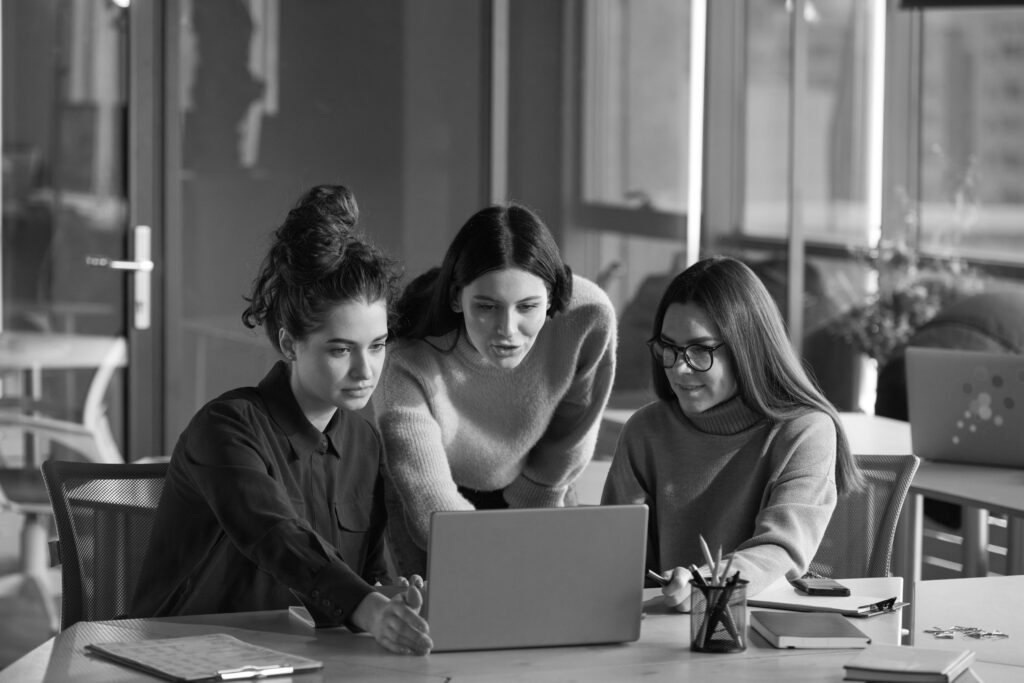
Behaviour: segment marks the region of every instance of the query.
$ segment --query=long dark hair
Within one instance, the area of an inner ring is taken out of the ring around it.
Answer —
[[[849,444],[837,412],[808,374],[790,344],[778,306],[762,282],[747,265],[730,257],[714,256],[695,263],[673,279],[662,296],[653,323],[653,337],[660,336],[667,308],[674,303],[692,303],[700,306],[716,326],[732,357],[740,395],[745,403],[774,422],[789,418],[808,408],[823,411],[832,418],[837,430],[837,487],[840,492],[856,490],[863,486],[863,478],[850,452]],[[659,399],[669,402],[676,401],[661,363],[651,358],[651,365],[654,390]]]
[[[242,314],[243,323],[250,328],[262,325],[271,344],[280,352],[279,331],[284,329],[297,339],[302,339],[322,325],[330,309],[341,302],[361,300],[370,303],[384,300],[390,310],[396,294],[398,278],[394,261],[356,230],[359,213],[354,195],[343,185],[318,185],[307,191],[290,211],[282,224],[273,233],[271,245],[253,282],[251,292],[245,299],[249,304]]]
[[[546,283],[550,299],[549,317],[566,308],[572,294],[572,272],[562,259],[557,246],[548,229],[536,214],[522,205],[511,203],[484,208],[469,218],[452,241],[441,264],[416,278],[407,286],[398,304],[398,317],[395,328],[396,336],[413,338],[440,337],[452,331],[462,331],[463,315],[452,310],[452,302],[461,290],[486,272],[509,267],[522,269],[539,277]]]

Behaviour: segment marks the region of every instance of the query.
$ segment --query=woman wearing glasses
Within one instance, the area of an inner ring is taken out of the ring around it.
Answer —
[[[808,376],[789,343],[778,308],[759,278],[745,264],[728,257],[711,257],[692,265],[671,282],[658,305],[650,342],[654,389],[659,400],[640,409],[624,426],[602,497],[605,504],[646,503],[650,508],[647,566],[669,580],[662,590],[670,604],[682,611],[689,610],[689,567],[694,564],[706,577],[710,571],[701,548],[701,535],[714,550],[721,546],[724,560],[747,581],[751,596],[782,576],[797,576],[807,570],[830,519],[837,495],[862,485],[837,413]]]

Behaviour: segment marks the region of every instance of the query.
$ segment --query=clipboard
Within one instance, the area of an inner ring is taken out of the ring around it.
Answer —
[[[863,618],[892,613],[910,604],[898,601],[896,597],[883,597],[856,595],[846,596],[824,596],[808,595],[801,593],[787,583],[782,586],[772,586],[754,597],[748,598],[748,604],[753,607],[809,612],[835,612],[848,617]]]
[[[212,680],[223,681],[253,679],[304,672],[322,668],[323,662],[282,652],[245,642],[228,634],[217,633],[205,635],[107,643],[92,643],[85,646],[86,651],[112,661],[173,681],[191,681]]]

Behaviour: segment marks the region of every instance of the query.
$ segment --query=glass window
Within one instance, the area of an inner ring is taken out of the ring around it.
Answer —
[[[922,11],[922,72],[920,90],[919,134],[921,142],[919,166],[920,186],[920,242],[922,249],[944,257],[953,253],[987,260],[1024,262],[1024,160],[1024,7],[932,10]]]
[[[852,0],[809,0],[804,7],[807,26],[807,73],[805,97],[799,125],[802,172],[798,180],[807,241],[840,244],[867,242],[868,140],[870,74],[869,65],[871,14],[879,4]],[[749,236],[781,238],[786,236],[788,209],[788,175],[790,96],[790,20],[788,4],[753,1],[745,3],[745,111],[743,173],[745,193],[742,232]]]
[[[691,104],[691,3],[674,0],[653,0],[640,3],[621,0],[590,0],[574,5],[569,31],[578,37],[577,68],[568,70],[567,133],[574,150],[572,187],[574,195],[564,253],[574,270],[597,281],[608,293],[619,314],[619,353],[612,407],[636,407],[650,400],[650,357],[645,342],[649,337],[656,307],[667,284],[685,265],[685,237],[688,211],[689,111]],[[610,456],[615,441],[602,439],[598,448],[599,457]]]
[[[601,0],[584,4],[582,155],[582,196],[583,202],[686,213],[689,85],[690,3],[673,0],[654,0],[634,4],[619,0]]]

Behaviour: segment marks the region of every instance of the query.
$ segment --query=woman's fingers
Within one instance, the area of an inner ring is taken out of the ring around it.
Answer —
[[[406,650],[408,653],[425,654],[432,648],[432,642],[429,636],[429,627],[425,619],[419,615],[418,611],[422,605],[422,597],[416,587],[410,586],[408,590],[394,597],[388,607],[385,619],[385,637],[396,645],[394,651]]]

